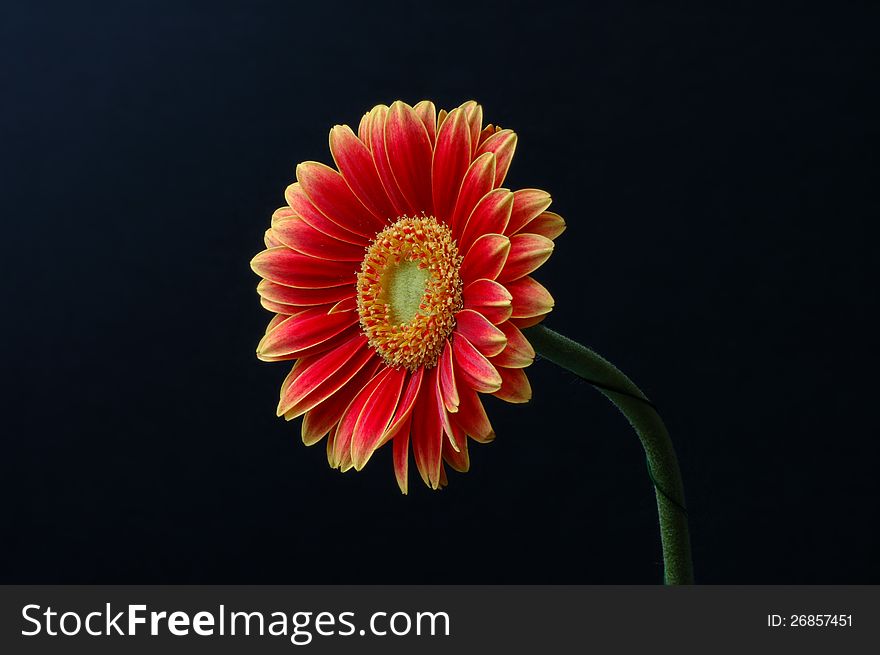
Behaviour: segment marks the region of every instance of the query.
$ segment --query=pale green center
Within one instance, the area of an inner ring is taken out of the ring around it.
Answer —
[[[405,260],[396,265],[389,266],[383,274],[382,287],[385,296],[384,300],[390,307],[390,320],[391,324],[409,323],[417,314],[422,303],[429,275],[428,269],[419,267],[419,262]]]

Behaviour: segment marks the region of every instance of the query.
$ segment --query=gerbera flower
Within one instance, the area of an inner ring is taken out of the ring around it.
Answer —
[[[266,249],[252,260],[252,269],[264,279],[257,285],[263,307],[275,313],[256,351],[262,361],[297,360],[282,385],[277,414],[289,420],[302,415],[302,440],[309,446],[327,436],[327,461],[339,470],[362,469],[376,449],[392,440],[395,475],[402,492],[407,493],[409,448],[423,481],[433,489],[446,485],[445,463],[459,471],[469,470],[468,438],[487,443],[495,436],[479,394],[490,394],[516,404],[530,400],[531,389],[524,371],[536,354],[520,329],[539,323],[554,305],[550,293],[530,275],[550,257],[554,240],[565,228],[562,218],[549,211],[550,195],[534,188],[512,191],[502,187],[518,140],[513,131],[482,124],[482,107],[472,100],[447,113],[425,100],[412,107],[398,100],[390,106],[379,105],[363,116],[356,135],[348,126],[335,126],[330,133],[330,149],[337,168],[311,161],[297,165],[295,182],[286,189],[287,206],[277,210],[265,235]]]

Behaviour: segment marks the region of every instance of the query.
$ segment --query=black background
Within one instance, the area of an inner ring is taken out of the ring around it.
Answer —
[[[374,103],[430,98],[448,108],[472,97],[483,103],[486,120],[516,129],[520,138],[508,185],[548,189],[569,226],[540,276],[558,302],[546,324],[593,347],[628,373],[658,404],[678,448],[688,496],[698,581],[718,583],[880,583],[874,330],[875,287],[869,279],[878,209],[877,13],[854,4],[582,3],[238,3],[132,2],[111,6],[4,4],[0,12],[3,221],[3,415],[2,582],[349,583],[635,583],[661,580],[655,505],[638,443],[623,419],[596,391],[544,361],[528,370],[536,397],[527,407],[486,402],[499,439],[471,449],[472,472],[451,475],[448,490],[430,493],[411,472],[411,495],[398,493],[387,448],[360,475],[329,470],[322,445],[308,450],[299,442],[299,426],[274,418],[277,391],[288,365],[259,363],[253,351],[269,316],[259,305],[249,264],[299,160],[330,161],[326,135],[333,123],[355,124]]]

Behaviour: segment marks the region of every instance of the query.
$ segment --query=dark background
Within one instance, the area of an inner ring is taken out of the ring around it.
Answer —
[[[473,445],[471,473],[451,476],[448,490],[430,493],[411,470],[411,495],[398,493],[387,448],[361,474],[330,471],[322,445],[305,449],[295,424],[274,418],[278,388],[289,366],[257,362],[253,350],[270,315],[260,308],[249,262],[299,160],[330,161],[326,135],[335,122],[353,125],[374,103],[432,98],[440,108],[477,98],[488,121],[516,129],[521,139],[507,184],[548,189],[569,226],[540,276],[558,302],[546,324],[593,347],[628,373],[656,401],[677,445],[688,497],[698,581],[709,583],[880,583],[875,355],[875,285],[869,281],[878,212],[877,13],[853,4],[551,3],[464,3],[121,3],[116,7],[6,2],[0,10],[3,314],[2,582],[205,583],[638,583],[662,579],[655,507],[640,448],[625,421],[596,391],[544,361],[528,369],[536,397],[527,407],[486,402],[499,438],[490,446]]]

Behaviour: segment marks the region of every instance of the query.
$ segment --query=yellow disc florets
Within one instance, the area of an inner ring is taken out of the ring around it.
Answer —
[[[461,309],[462,284],[459,271],[462,259],[448,227],[432,217],[402,217],[378,234],[368,248],[357,279],[357,303],[361,326],[369,342],[388,365],[413,370],[419,367],[435,366],[447,338],[455,326],[455,314]]]

